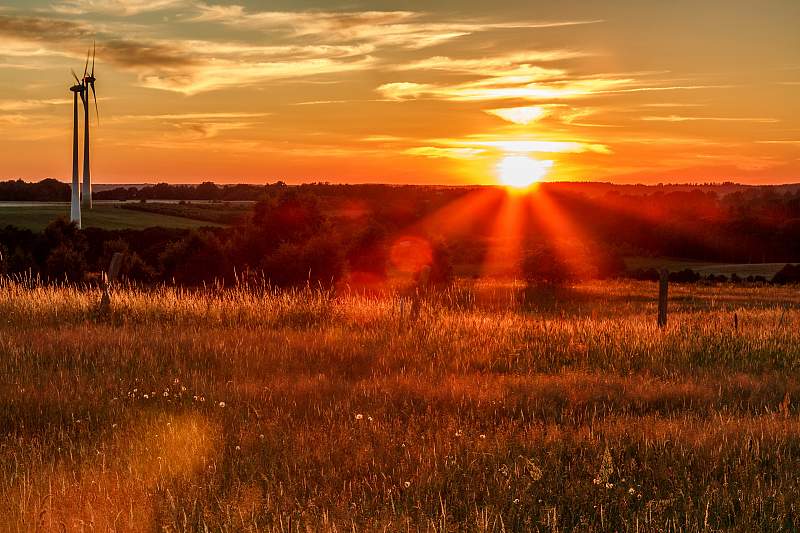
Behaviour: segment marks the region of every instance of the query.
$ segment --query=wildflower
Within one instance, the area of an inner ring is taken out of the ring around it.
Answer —
[[[149,397],[149,395],[148,394],[144,394],[143,397],[144,399],[148,399]]]
[[[218,405],[219,405],[219,407],[223,408],[227,405],[226,404],[224,401],[220,401]]]
[[[486,435],[484,434],[480,434],[479,437],[481,439],[486,439]]]
[[[369,416],[368,417],[368,421],[371,422],[373,421],[373,417]]]
[[[181,392],[185,392],[187,390],[185,386],[181,385],[180,390],[181,388]]]
[[[460,429],[456,431],[455,435],[456,437],[460,437],[463,436],[463,431]]]
[[[405,481],[404,483],[404,487],[407,488],[409,488],[411,486],[411,482],[409,481]]]
[[[593,481],[594,484],[599,485],[606,485],[606,488],[610,488],[614,485],[609,482],[610,478],[614,471],[613,461],[608,447],[606,447],[602,459],[600,468],[597,476]]]
[[[363,419],[363,415],[359,413],[360,414],[356,414],[355,417],[356,420],[361,420]]]
[[[520,499],[519,498],[515,498],[513,501],[514,504],[518,504],[520,501]]]
[[[265,439],[265,435],[264,434],[260,434],[259,437],[260,440],[264,440]]]
[[[200,397],[200,402],[205,402],[205,397],[203,396]]]
[[[174,384],[178,384],[179,382],[179,378],[175,378],[174,380]]]
[[[609,489],[613,488],[614,484],[609,482],[605,484],[605,488]]]
[[[542,471],[540,467],[533,462],[529,461],[527,465],[527,471],[529,475],[534,481],[539,481],[542,477]]]
[[[240,449],[242,448],[238,445],[234,448],[238,451],[242,450]]]
[[[164,397],[168,397],[169,395],[170,394],[166,391],[164,391],[163,395]]]
[[[198,396],[196,395],[194,395],[193,398],[194,401],[197,401],[198,400]]]
[[[137,393],[138,392],[138,388],[134,388],[133,391],[133,393]]]
[[[116,422],[115,424],[114,422],[112,425],[112,428],[116,428],[117,426]]]
[[[628,491],[628,492],[630,495],[634,495],[636,492],[634,488],[632,487],[630,487]]]

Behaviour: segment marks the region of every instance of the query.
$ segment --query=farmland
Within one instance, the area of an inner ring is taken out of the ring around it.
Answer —
[[[670,319],[664,331],[655,327],[655,284],[646,282],[590,282],[548,291],[507,284],[464,282],[424,295],[418,308],[402,294],[366,295],[310,289],[279,291],[264,286],[193,290],[170,287],[117,290],[111,317],[95,317],[98,291],[80,287],[34,286],[24,280],[0,284],[0,368],[5,384],[0,389],[0,521],[7,530],[249,531],[570,531],[787,530],[798,526],[800,451],[800,291],[795,287],[671,286]]]
[[[110,230],[119,229],[140,229],[157,226],[170,228],[187,229],[208,226],[217,226],[217,223],[185,217],[162,213],[123,209],[114,202],[98,203],[90,210],[83,210],[83,227],[97,227]],[[11,225],[24,229],[29,229],[35,231],[42,231],[50,222],[59,217],[69,217],[69,203],[60,203],[9,202],[0,204],[0,227]]]

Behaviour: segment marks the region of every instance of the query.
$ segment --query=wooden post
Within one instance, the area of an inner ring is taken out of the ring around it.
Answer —
[[[430,273],[430,267],[426,265],[421,270],[418,275],[416,286],[414,292],[411,313],[411,320],[416,321],[420,312],[421,302],[421,295],[420,293],[426,289],[429,281]]]
[[[115,281],[119,274],[123,257],[123,254],[119,252],[115,252],[112,257],[108,271],[103,280],[103,294],[98,311],[100,316],[107,314],[110,308],[110,285]]]
[[[667,312],[668,290],[668,285],[669,273],[667,269],[660,269],[659,290],[658,315],[658,326],[663,329],[667,323]]]

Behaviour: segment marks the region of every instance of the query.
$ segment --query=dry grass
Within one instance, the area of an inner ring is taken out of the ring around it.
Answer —
[[[93,315],[99,296],[89,289],[33,287],[5,281],[0,290],[0,529],[15,531],[244,531],[570,531],[786,530],[800,526],[800,417],[794,400],[800,397],[800,292],[792,288],[674,287],[670,323],[665,332],[656,329],[653,283],[610,283],[581,285],[559,294],[525,293],[521,287],[492,285],[462,286],[428,296],[415,320],[410,300],[397,296],[370,297],[314,291],[278,293],[266,289],[117,291],[112,317],[99,322]]]

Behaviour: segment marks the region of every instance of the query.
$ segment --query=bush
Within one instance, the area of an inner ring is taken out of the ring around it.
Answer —
[[[78,282],[83,281],[87,270],[87,266],[84,255],[81,251],[74,248],[66,244],[61,244],[49,254],[45,267],[47,276],[52,280],[65,279],[71,282]]]
[[[671,272],[669,275],[669,281],[673,282],[686,283],[694,283],[699,282],[701,278],[700,274],[690,269],[686,269],[676,272]]]
[[[796,264],[787,264],[773,276],[771,282],[777,284],[800,283],[800,265]]]
[[[226,251],[216,236],[209,232],[195,230],[179,241],[169,244],[160,257],[163,277],[176,283],[195,286],[216,280],[225,280],[233,276],[233,268],[230,262]]]
[[[536,283],[548,285],[559,285],[578,280],[578,278],[573,268],[564,261],[559,254],[548,248],[543,247],[528,252],[524,257],[522,263],[522,269],[525,280],[531,283]]]
[[[318,236],[302,243],[283,243],[275,252],[263,259],[261,266],[265,276],[270,282],[278,286],[295,286],[307,283],[328,285],[336,282],[341,278],[345,270],[345,260],[341,245],[337,242],[323,236]]]

